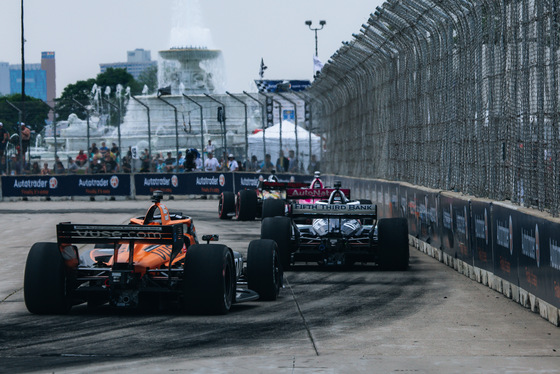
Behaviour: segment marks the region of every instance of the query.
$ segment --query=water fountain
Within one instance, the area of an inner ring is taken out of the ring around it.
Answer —
[[[245,143],[244,110],[225,93],[224,65],[221,50],[214,49],[209,30],[203,26],[198,0],[181,1],[175,0],[173,12],[174,22],[170,35],[170,48],[159,52],[158,71],[158,87],[171,87],[171,94],[162,98],[177,108],[177,124],[174,109],[155,95],[149,94],[146,86],[137,101],[130,98],[130,89],[119,85],[113,93],[110,87],[92,87],[91,96],[90,143],[104,141],[109,144],[118,142],[118,129],[108,125],[111,109],[106,102],[118,103],[119,107],[126,108],[126,113],[120,125],[121,141],[121,152],[125,153],[129,146],[136,147],[141,151],[148,147],[148,139],[151,138],[152,153],[159,152],[176,151],[176,125],[179,133],[179,148],[201,148],[210,138],[218,148],[223,144],[222,126],[217,120],[217,104],[203,94],[209,94],[226,104],[228,117],[227,138],[228,148]],[[67,121],[58,122],[60,133],[57,143],[58,152],[63,160],[67,156],[74,157],[80,149],[87,149],[86,122],[72,114]],[[42,153],[43,158],[54,158],[54,136],[46,136],[47,151]],[[260,114],[251,112],[249,120],[249,132],[260,126]],[[187,95],[203,106],[203,122],[201,127],[199,109],[182,95]],[[148,136],[148,122],[147,111],[143,104],[150,108],[151,136]]]

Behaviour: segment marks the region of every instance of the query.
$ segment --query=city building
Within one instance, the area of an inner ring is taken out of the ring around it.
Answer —
[[[49,51],[41,53],[41,63],[31,63],[25,65],[25,91],[26,95],[40,99],[53,106],[56,95],[56,75],[55,52]],[[0,95],[7,95],[21,93],[22,73],[21,64],[15,64],[11,65],[6,62],[0,62]]]
[[[47,86],[46,71],[41,68],[41,63],[31,63],[29,64],[25,64],[25,95],[33,97],[46,101],[47,99]],[[10,94],[22,93],[22,73],[21,64],[17,64],[15,65],[10,65]]]
[[[5,96],[10,94],[10,76],[9,63],[5,62],[0,62],[0,96]]]
[[[56,75],[55,52],[51,51],[46,52],[42,52],[41,57],[41,69],[46,72],[46,86],[47,90],[46,94],[47,100],[47,104],[54,107],[56,95]]]
[[[139,49],[135,49],[135,50],[127,52],[127,62],[104,63],[100,64],[100,69],[101,73],[105,72],[109,68],[118,68],[125,69],[136,79],[138,79],[142,72],[148,68],[153,66],[157,66],[157,61],[151,61],[151,53],[149,50]]]

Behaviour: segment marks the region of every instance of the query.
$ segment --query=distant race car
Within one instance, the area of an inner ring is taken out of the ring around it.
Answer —
[[[230,219],[234,217],[243,221],[276,216],[285,214],[287,202],[301,201],[306,202],[315,201],[322,198],[327,198],[335,190],[332,188],[325,188],[320,178],[320,173],[316,172],[315,177],[311,183],[291,182],[280,182],[274,173],[266,180],[259,181],[259,184],[256,190],[246,189],[238,191],[236,195],[228,190],[221,193],[218,206],[219,218],[224,219]],[[350,196],[350,190],[342,189],[349,196]]]
[[[334,190],[327,199],[311,203],[294,202],[289,205],[287,215],[263,218],[261,226],[261,239],[272,239],[278,243],[280,261],[284,270],[297,262],[315,262],[321,265],[347,265],[374,262],[386,269],[395,270],[407,270],[409,262],[408,229],[406,218],[377,219],[377,207],[368,201],[350,201],[340,187],[340,182],[336,182]]]
[[[254,240],[249,243],[246,263],[241,254],[222,244],[209,244],[219,239],[217,235],[206,235],[201,238],[207,244],[199,244],[192,218],[179,213],[170,213],[165,205],[161,204],[163,193],[157,190],[152,197],[153,204],[144,216],[131,219],[129,225],[89,224],[61,223],[57,225],[57,243],[35,243],[27,256],[24,279],[24,296],[27,309],[35,314],[56,314],[68,312],[72,306],[86,302],[91,307],[106,304],[119,308],[157,307],[174,303],[189,313],[225,314],[229,311],[233,303],[254,300],[275,300],[282,285],[282,270],[279,262],[276,242],[272,240]],[[89,247],[81,244],[96,244]]]

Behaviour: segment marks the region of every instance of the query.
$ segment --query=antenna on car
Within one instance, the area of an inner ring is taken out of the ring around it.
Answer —
[[[152,196],[152,202],[157,203],[159,203],[163,198],[163,192],[160,190],[155,190]]]

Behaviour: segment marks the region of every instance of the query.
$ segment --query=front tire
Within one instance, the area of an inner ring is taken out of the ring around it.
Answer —
[[[236,216],[238,220],[245,221],[250,221],[254,220],[256,216],[257,204],[257,196],[256,191],[252,190],[242,190],[237,193],[236,210]]]
[[[278,255],[278,247],[275,241],[268,239],[252,240],[248,246],[247,265],[247,270],[248,288],[255,291],[259,294],[261,300],[270,301],[274,301],[279,294],[282,282],[282,278],[283,274]]]
[[[273,240],[277,243],[279,258],[283,270],[289,269],[291,260],[292,242],[292,220],[288,217],[268,217],[263,219],[261,226],[261,239],[269,239]]]
[[[390,218],[388,219],[380,219],[378,222],[378,244],[379,254],[378,261],[380,266],[386,270],[407,270],[409,263],[408,228],[407,218]]]
[[[231,219],[232,217],[231,213],[235,213],[235,196],[233,192],[229,191],[225,191],[220,194],[218,210],[220,220],[221,219]]]
[[[187,312],[195,314],[226,314],[230,309],[235,298],[236,276],[232,253],[225,245],[213,244],[196,244],[189,247],[186,254],[183,277],[184,306]]]
[[[58,247],[57,243],[46,243],[35,243],[32,247],[27,258],[24,276],[24,298],[27,309],[32,313],[37,314],[65,314],[70,310],[71,305],[66,294],[66,288],[67,280],[66,269],[62,255]]]

